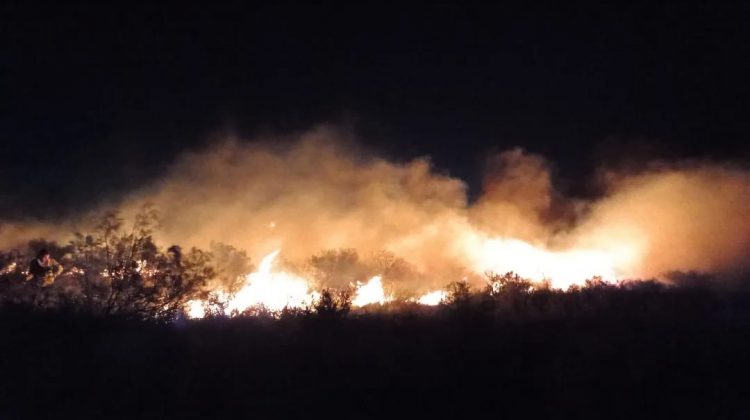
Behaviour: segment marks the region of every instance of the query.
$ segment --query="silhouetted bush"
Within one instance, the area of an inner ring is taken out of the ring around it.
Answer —
[[[352,292],[350,288],[339,289],[335,289],[326,288],[321,291],[319,296],[313,304],[314,311],[321,317],[326,318],[340,318],[347,315],[351,309],[352,301]]]
[[[215,278],[206,286],[210,290],[222,290],[229,293],[236,293],[245,283],[245,276],[255,270],[254,266],[244,250],[238,249],[232,246],[217,242],[210,243],[211,264],[215,269]]]
[[[435,417],[628,418],[660,417],[747,418],[750,412],[743,383],[750,368],[750,335],[750,294],[745,287],[717,287],[712,277],[693,273],[670,274],[671,283],[637,280],[608,283],[597,277],[564,291],[511,274],[486,273],[484,286],[461,281],[447,284],[445,301],[433,308],[405,300],[352,309],[351,277],[367,278],[378,267],[397,285],[411,268],[391,254],[379,254],[372,264],[363,263],[352,249],[323,253],[312,260],[322,281],[342,286],[324,289],[309,307],[273,311],[257,305],[232,318],[225,316],[224,296],[214,291],[218,287],[230,292],[238,289],[252,265],[244,252],[227,245],[212,244],[211,252],[158,247],[151,236],[159,221],[150,209],[144,209],[129,229],[116,214],[106,215],[92,232],[80,233],[67,246],[36,239],[27,250],[0,253],[0,418],[67,417],[84,418],[203,417],[224,418],[242,416],[297,418],[309,415],[321,401],[335,400],[336,412],[323,411],[333,417],[380,418],[391,416]],[[28,262],[38,247],[45,247],[66,267],[53,286],[40,291],[25,279]],[[191,299],[206,301],[206,318],[192,321],[181,314]]]
[[[481,416],[549,418],[637,418],[658,417],[744,418],[748,411],[745,388],[741,386],[750,368],[750,340],[747,335],[749,294],[673,287],[651,282],[627,282],[611,285],[594,281],[566,292],[547,288],[508,288],[504,292],[473,291],[465,284],[452,285],[452,302],[435,308],[400,302],[341,316],[335,293],[328,291],[323,307],[335,314],[335,322],[321,322],[321,311],[287,308],[279,316],[257,312],[251,317],[214,317],[163,324],[113,314],[104,317],[63,307],[41,310],[9,303],[0,308],[0,336],[13,338],[0,341],[0,414],[3,418],[64,417],[88,418],[199,417],[227,418],[248,415],[261,418],[295,418],[307,415],[321,402],[336,398],[336,417],[381,418],[396,412],[400,416],[454,418]],[[525,305],[510,304],[502,298],[524,297]],[[450,305],[459,301],[467,310]]]
[[[472,296],[471,288],[466,281],[454,281],[456,282],[449,283],[446,288],[446,296],[443,303],[449,306],[465,306],[469,304]]]
[[[336,288],[340,289],[345,288],[371,275],[367,266],[360,261],[358,253],[353,249],[337,249],[335,250],[326,250],[319,254],[309,258],[308,263],[312,268],[312,278],[323,288]]]
[[[53,308],[66,305],[103,315],[119,314],[141,318],[172,319],[183,311],[188,301],[194,299],[204,299],[209,297],[208,283],[217,276],[211,264],[212,254],[194,248],[184,253],[177,245],[162,251],[154,242],[151,235],[158,222],[155,210],[146,206],[136,217],[131,229],[125,230],[123,221],[117,214],[111,213],[104,215],[93,231],[88,233],[76,233],[70,244],[63,246],[41,240],[30,241],[29,254],[17,254],[12,262],[6,257],[4,272],[0,273],[0,280],[4,285],[1,301],[33,304],[40,307]],[[52,286],[41,288],[25,279],[29,262],[40,247],[48,249],[53,257],[61,262],[65,269]]]

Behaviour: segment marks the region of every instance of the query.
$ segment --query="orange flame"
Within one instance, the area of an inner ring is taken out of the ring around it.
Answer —
[[[358,284],[354,297],[351,305],[360,307],[372,304],[382,304],[393,300],[393,296],[386,296],[383,288],[381,276],[374,276],[366,284]]]
[[[308,306],[315,300],[316,293],[311,291],[307,280],[293,274],[284,272],[272,272],[272,265],[281,250],[277,250],[264,257],[257,271],[246,276],[246,285],[233,296],[226,307],[225,312],[229,314],[235,311],[241,312],[251,307],[261,305],[271,310],[277,311],[289,307],[298,308]]]

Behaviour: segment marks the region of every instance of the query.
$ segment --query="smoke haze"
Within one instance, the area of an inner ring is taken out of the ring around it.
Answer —
[[[564,197],[553,187],[549,161],[518,148],[488,157],[482,193],[472,204],[467,201],[467,185],[461,180],[436,172],[427,157],[400,163],[388,161],[362,152],[347,133],[325,125],[282,142],[261,139],[251,143],[228,138],[205,150],[182,155],[161,179],[101,208],[117,208],[128,219],[145,203],[154,203],[162,218],[157,238],[164,246],[172,243],[206,248],[215,240],[244,249],[256,260],[279,247],[287,260],[303,260],[325,249],[354,248],[363,256],[386,250],[408,261],[429,287],[489,268],[477,262],[476,256],[489,238],[513,238],[550,252],[596,250],[588,258],[617,253],[613,263],[618,277],[659,277],[671,270],[729,273],[745,268],[750,242],[750,220],[748,216],[750,176],[747,171],[711,163],[659,165],[644,162],[639,172],[622,173],[600,169],[607,194],[590,202]],[[40,222],[7,222],[0,227],[4,248],[34,237],[63,240],[72,229],[86,227],[86,217],[76,221],[53,225]],[[492,269],[514,269],[513,255]]]

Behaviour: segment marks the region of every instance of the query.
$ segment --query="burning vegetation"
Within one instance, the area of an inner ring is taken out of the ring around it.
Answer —
[[[64,246],[41,240],[30,241],[27,254],[16,251],[3,253],[0,275],[0,304],[28,304],[49,309],[74,308],[99,315],[122,315],[142,319],[169,320],[210,317],[311,315],[342,316],[353,310],[360,313],[401,311],[429,313],[431,307],[460,308],[471,302],[480,306],[494,305],[498,314],[507,312],[507,306],[545,302],[538,310],[556,312],[555,305],[575,300],[574,295],[595,290],[626,291],[647,287],[667,291],[669,286],[653,281],[628,281],[615,278],[604,257],[580,251],[556,254],[537,249],[522,241],[493,239],[487,241],[479,259],[499,255],[513,255],[519,271],[501,273],[488,270],[481,274],[464,270],[463,276],[439,289],[413,289],[412,277],[420,275],[411,264],[387,251],[380,251],[363,260],[354,249],[325,250],[302,261],[284,260],[279,249],[267,254],[256,267],[244,251],[221,243],[211,243],[209,250],[194,248],[185,250],[175,245],[165,249],[156,244],[154,237],[160,223],[156,211],[147,205],[135,217],[130,227],[115,212],[104,215],[91,232],[73,234],[74,239]],[[44,246],[61,264],[53,279],[41,285],[28,281],[27,262],[34,251]],[[597,276],[591,269],[597,265],[585,265],[588,257],[612,277]],[[540,267],[558,269],[556,279],[543,276]],[[706,277],[690,274],[685,276],[704,286],[710,284]],[[673,283],[681,278],[680,273],[673,273],[668,277]],[[547,307],[551,299],[561,301]]]
[[[240,412],[271,419],[315,415],[363,413],[362,418],[382,418],[397,413],[440,418],[499,413],[513,417],[638,417],[645,407],[662,407],[666,412],[715,418],[747,406],[743,388],[725,385],[747,373],[749,302],[744,272],[749,249],[748,194],[750,179],[743,170],[705,164],[654,165],[634,174],[601,172],[605,192],[597,200],[567,198],[555,189],[545,160],[515,149],[491,159],[482,195],[469,204],[462,181],[435,173],[426,159],[400,163],[363,157],[330,138],[336,134],[322,129],[284,148],[233,142],[182,158],[162,180],[77,220],[52,224],[4,224],[0,257],[0,324],[1,348],[0,417],[48,417],[64,413],[76,417],[228,417]],[[51,282],[27,282],[29,262],[44,248],[62,269]],[[110,395],[140,404],[113,404]],[[680,388],[664,393],[666,383]]]
[[[56,224],[14,222],[2,225],[2,245],[9,251],[2,255],[3,300],[22,301],[43,296],[40,305],[76,304],[98,313],[126,313],[154,318],[195,317],[288,311],[314,311],[317,306],[335,305],[356,310],[373,305],[438,305],[454,298],[461,283],[477,293],[527,285],[527,292],[570,290],[592,281],[616,284],[632,279],[651,279],[672,285],[680,272],[706,274],[725,284],[744,275],[750,242],[750,176],[740,169],[705,163],[647,163],[637,173],[601,169],[597,178],[603,192],[597,199],[585,200],[567,197],[555,187],[548,161],[517,149],[489,157],[482,194],[470,204],[463,181],[433,172],[428,159],[394,163],[362,154],[344,134],[326,126],[292,139],[276,142],[241,143],[233,139],[204,151],[182,156],[161,180],[118,201],[104,204],[91,216]],[[30,255],[41,247],[48,247],[65,269],[52,286],[35,292],[22,280]],[[42,233],[48,240],[31,241],[27,251],[18,244]],[[498,276],[516,280],[498,284]]]

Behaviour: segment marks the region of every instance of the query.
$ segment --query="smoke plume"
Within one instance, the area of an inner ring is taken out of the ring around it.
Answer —
[[[104,207],[117,207],[125,217],[132,216],[143,203],[152,203],[161,214],[162,223],[157,239],[163,244],[206,247],[214,240],[244,249],[256,260],[279,247],[287,260],[303,260],[325,249],[354,248],[363,256],[386,250],[408,261],[421,280],[437,285],[488,269],[514,269],[519,257],[507,253],[527,244],[555,261],[545,268],[561,266],[557,259],[601,260],[611,265],[617,277],[659,277],[672,270],[731,273],[745,269],[750,241],[750,172],[713,163],[643,164],[640,171],[624,173],[600,169],[607,193],[599,199],[583,201],[562,196],[553,186],[549,161],[517,148],[489,157],[481,196],[469,204],[464,181],[436,173],[427,157],[399,163],[368,155],[357,148],[347,134],[330,127],[319,127],[293,139],[246,142],[230,138],[199,152],[186,153],[175,162],[163,178]],[[84,219],[54,226],[41,223],[6,223],[3,227],[3,245],[8,245],[24,236],[42,236],[54,239],[65,238],[59,230],[85,225]],[[518,240],[492,249],[495,238]],[[485,258],[498,260],[488,265]]]

